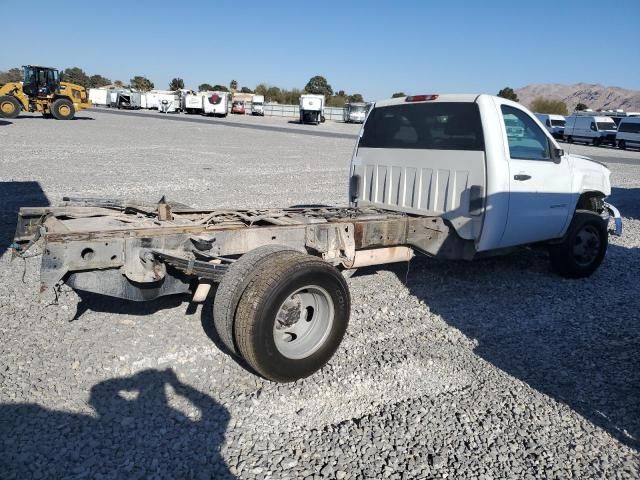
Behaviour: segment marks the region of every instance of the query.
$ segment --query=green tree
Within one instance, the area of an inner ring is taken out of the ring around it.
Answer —
[[[184,89],[184,83],[183,79],[176,77],[177,78],[173,78],[169,84],[169,90],[173,91],[177,91],[181,89]]]
[[[89,77],[88,84],[89,88],[97,88],[106,86],[111,84],[111,80],[98,74],[96,74]]]
[[[247,87],[246,86],[242,86],[240,90],[241,93],[253,93],[253,91]]]
[[[120,80],[115,80],[114,83],[115,86],[120,87],[124,87],[124,83]]]
[[[0,85],[3,85],[7,83],[20,82],[23,80],[23,74],[22,69],[18,68],[12,68],[7,71],[0,71]]]
[[[238,82],[235,80],[231,80],[230,84],[229,85],[231,91],[234,92],[237,90],[238,86]]]
[[[566,105],[563,101],[554,99],[546,99],[542,97],[538,97],[532,101],[529,108],[533,112],[549,114],[568,115],[568,110]]]
[[[274,86],[270,86],[272,87],[269,87],[266,93],[265,98],[267,101],[275,103],[283,103],[284,97],[280,88]]]
[[[228,92],[229,90],[228,88],[222,85],[217,84],[213,86],[212,90],[217,91]]]
[[[152,90],[155,84],[145,77],[141,76],[135,76],[130,79],[130,84],[131,88],[133,88],[142,92],[146,92]]]
[[[333,90],[331,86],[327,81],[325,77],[318,75],[316,75],[309,80],[304,89],[307,93],[323,95],[326,97],[329,97],[333,95]]]
[[[582,103],[578,103],[575,108],[575,111],[583,111],[588,109],[588,107],[586,104]]]
[[[403,92],[397,92],[392,94],[391,98],[398,98],[408,96]]]
[[[343,96],[341,97],[347,96],[344,90],[340,90],[335,94],[338,96]]]
[[[348,96],[348,101],[351,102],[364,102],[363,96],[361,94],[357,93]]]
[[[89,86],[89,77],[81,68],[77,67],[71,67],[64,70],[62,76],[63,81],[83,86],[85,88]]]
[[[517,95],[514,90],[510,87],[506,87],[502,89],[497,93],[497,96],[510,100],[517,102],[519,102],[518,96]]]
[[[211,91],[215,90],[213,86],[207,83],[203,83],[198,86],[198,91],[200,92],[207,91]]]
[[[259,84],[255,87],[254,92],[258,95],[262,95],[266,97],[268,89],[269,88],[267,84],[262,83],[260,84]]]

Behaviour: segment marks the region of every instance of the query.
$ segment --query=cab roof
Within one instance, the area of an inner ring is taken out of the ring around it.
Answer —
[[[414,102],[410,103],[424,103],[447,102],[472,103],[476,101],[481,94],[427,94],[429,95],[438,96],[433,100],[429,100]],[[401,97],[382,100],[375,103],[375,107],[381,107],[409,103],[406,99],[410,96],[405,97]]]

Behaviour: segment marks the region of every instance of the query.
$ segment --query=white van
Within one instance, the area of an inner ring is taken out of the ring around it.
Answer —
[[[640,148],[640,117],[634,117],[627,117],[622,119],[619,124],[616,136],[616,141],[619,148],[624,149],[628,147],[635,148]]]
[[[264,116],[264,96],[262,95],[255,95],[252,97],[251,108],[251,114],[254,115]]]
[[[203,112],[205,115],[209,115],[226,117],[229,110],[229,105],[231,98],[231,94],[228,92],[215,91],[213,92],[208,92],[203,95]]]
[[[577,141],[597,146],[604,143],[615,145],[617,128],[615,123],[612,118],[604,116],[573,115],[566,118],[566,122],[564,132],[565,139],[570,143]]]
[[[566,122],[566,118],[564,116],[555,114],[551,114],[535,113],[536,116],[554,138],[561,139],[564,137],[564,131]]]

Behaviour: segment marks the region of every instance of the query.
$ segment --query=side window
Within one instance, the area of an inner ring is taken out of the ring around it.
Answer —
[[[546,135],[533,120],[529,115],[518,109],[502,104],[501,109],[506,130],[511,159],[538,160],[550,160],[550,154],[549,141]]]

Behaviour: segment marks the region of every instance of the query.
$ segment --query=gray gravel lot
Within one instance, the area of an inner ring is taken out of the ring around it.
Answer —
[[[0,124],[0,479],[49,478],[280,478],[303,479],[332,478],[515,478],[640,478],[640,153],[573,145],[572,151],[609,159],[614,187],[612,199],[625,216],[625,236],[613,239],[604,265],[590,280],[568,281],[551,274],[544,254],[535,250],[474,263],[434,261],[420,257],[407,266],[362,270],[349,280],[354,308],[346,338],[331,363],[312,377],[292,384],[278,385],[260,379],[225,354],[213,343],[211,304],[190,312],[186,297],[171,298],[148,304],[131,304],[90,295],[79,295],[67,288],[37,296],[38,258],[11,261],[10,244],[17,206],[57,203],[65,195],[124,197],[157,200],[162,196],[195,206],[273,207],[305,203],[343,204],[347,189],[347,169],[354,142],[346,138],[302,134],[285,119],[232,118],[228,121],[290,128],[287,132],[125,116],[95,110],[81,113],[78,121],[62,122],[29,115]],[[357,133],[358,126],[327,123],[318,127],[326,132]]]

